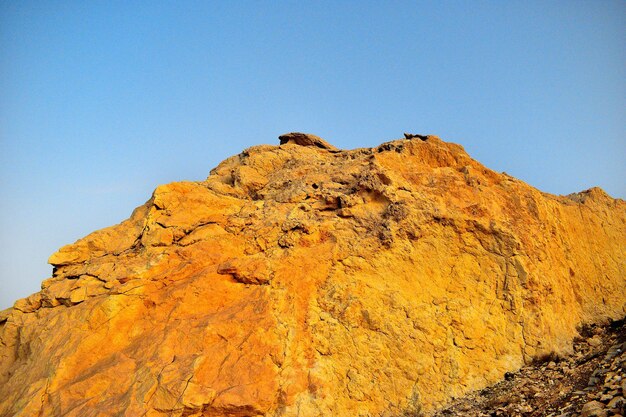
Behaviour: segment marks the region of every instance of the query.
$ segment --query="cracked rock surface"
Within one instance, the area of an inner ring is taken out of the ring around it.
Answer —
[[[490,385],[534,360],[573,353],[573,342],[582,324],[624,317],[626,299],[626,204],[596,188],[564,197],[543,193],[512,177],[491,171],[469,157],[461,147],[429,135],[425,140],[397,140],[372,148],[345,151],[287,140],[281,146],[259,145],[223,161],[205,181],[174,183],[157,187],[149,201],[122,223],[91,234],[50,256],[54,276],[42,282],[42,290],[0,313],[0,416],[412,416],[431,414],[454,398]]]

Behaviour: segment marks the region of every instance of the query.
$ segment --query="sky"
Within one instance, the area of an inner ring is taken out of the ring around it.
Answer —
[[[403,132],[435,134],[445,140],[462,144],[470,155],[495,171],[504,171],[550,194],[568,194],[599,185],[612,196],[626,199],[626,1],[314,1],[144,1],[23,1],[0,1],[0,310],[36,291],[52,271],[46,260],[53,252],[95,230],[121,222],[149,198],[156,185],[183,180],[203,180],[220,161],[254,144],[278,144],[277,136],[293,130],[317,134],[340,148],[368,147],[401,137]]]

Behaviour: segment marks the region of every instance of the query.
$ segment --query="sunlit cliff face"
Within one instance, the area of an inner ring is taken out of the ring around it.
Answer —
[[[512,177],[491,171],[469,157],[461,147],[430,136],[387,142],[378,147],[344,151],[319,143],[306,139],[286,140],[279,146],[256,146],[223,161],[204,182],[184,182],[158,186],[151,199],[118,225],[95,232],[50,256],[55,276],[42,282],[42,291],[18,302],[0,315],[0,416],[19,415],[60,416],[291,416],[362,415],[391,416],[432,411],[453,397],[492,383],[531,359],[569,350],[578,324],[608,317],[623,317],[626,300],[626,203],[594,189],[564,198],[545,194]]]

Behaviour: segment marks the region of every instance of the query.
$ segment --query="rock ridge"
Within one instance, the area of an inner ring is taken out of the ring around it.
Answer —
[[[257,416],[336,415],[387,416],[429,414],[464,393],[483,388],[538,358],[570,352],[580,324],[624,317],[626,306],[626,203],[596,188],[563,197],[543,193],[512,177],[489,170],[470,157],[462,147],[430,135],[420,140],[394,140],[373,148],[340,150],[314,135],[295,133],[280,136],[281,146],[253,146],[217,165],[205,181],[164,184],[124,222],[92,233],[50,256],[54,276],[42,282],[42,289],[0,314],[0,416],[27,415]]]

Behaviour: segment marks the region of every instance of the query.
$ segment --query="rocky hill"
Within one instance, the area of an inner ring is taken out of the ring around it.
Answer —
[[[0,416],[393,416],[430,414],[452,403],[452,399],[495,383],[531,362],[569,355],[583,324],[624,317],[626,310],[626,201],[613,199],[597,188],[564,197],[543,193],[512,177],[489,170],[469,157],[462,147],[432,136],[412,135],[372,148],[343,151],[310,134],[281,135],[281,146],[258,145],[222,162],[205,181],[174,183],[157,187],[149,201],[118,225],[95,232],[50,256],[54,276],[42,282],[42,290],[0,313]]]

